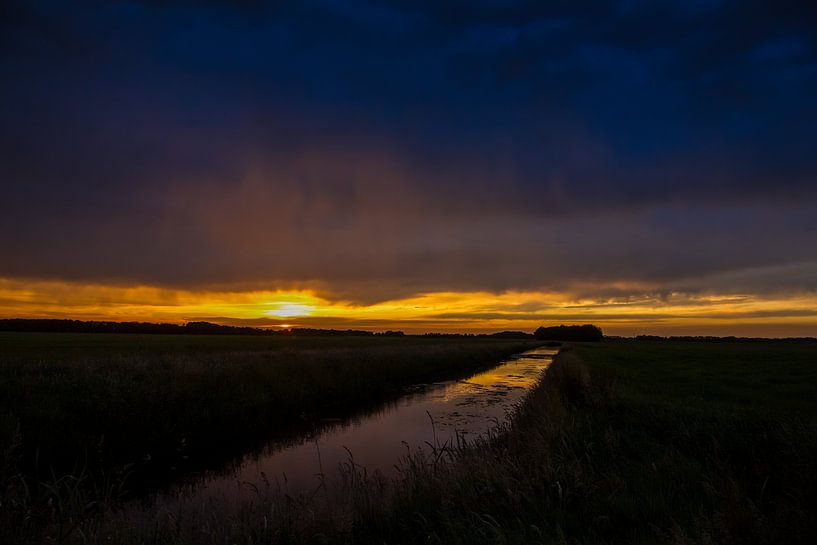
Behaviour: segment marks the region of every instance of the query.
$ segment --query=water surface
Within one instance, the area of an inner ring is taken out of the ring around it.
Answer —
[[[396,475],[398,462],[409,453],[420,449],[430,452],[432,447],[455,443],[458,435],[470,439],[485,433],[508,418],[508,413],[537,381],[558,350],[550,348],[537,348],[507,359],[492,369],[461,380],[416,385],[400,398],[367,415],[342,421],[323,421],[316,431],[285,443],[272,443],[260,453],[248,455],[230,471],[205,475],[192,486],[179,487],[172,493],[234,500],[252,496],[258,489],[269,486],[291,495],[309,494],[323,487],[331,486],[342,477],[339,468],[353,460],[357,470],[371,475],[376,473],[388,477]]]

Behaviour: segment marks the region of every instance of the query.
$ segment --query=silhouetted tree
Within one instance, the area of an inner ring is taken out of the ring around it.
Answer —
[[[540,327],[534,332],[534,336],[539,340],[560,341],[601,341],[604,337],[601,329],[595,325],[587,324],[582,325],[564,325],[548,327]]]

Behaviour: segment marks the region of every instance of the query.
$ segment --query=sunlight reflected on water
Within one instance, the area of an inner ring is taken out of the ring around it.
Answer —
[[[473,439],[507,419],[508,413],[537,382],[557,351],[549,348],[538,348],[504,362],[492,369],[464,380],[443,382],[417,386],[401,398],[369,415],[329,424],[314,436],[306,435],[288,444],[271,444],[261,454],[247,456],[236,469],[225,474],[206,475],[199,483],[186,489],[185,493],[203,497],[219,497],[236,498],[250,495],[268,483],[291,495],[307,493],[324,483],[330,484],[340,478],[339,468],[353,457],[359,469],[371,474],[376,471],[385,476],[394,476],[397,471],[395,465],[409,452],[455,441],[457,436]]]

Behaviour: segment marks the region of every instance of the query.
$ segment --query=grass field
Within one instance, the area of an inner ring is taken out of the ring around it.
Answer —
[[[817,343],[719,343],[621,342],[577,345],[576,352],[596,374],[609,374],[615,378],[618,395],[629,402],[709,413],[747,411],[776,416],[817,417]]]
[[[508,425],[487,440],[441,453],[448,463],[417,457],[404,460],[402,479],[388,484],[353,475],[347,492],[331,506],[304,504],[272,495],[228,509],[199,505],[152,511],[139,515],[110,513],[107,518],[76,519],[76,530],[65,534],[67,541],[79,543],[510,543],[607,544],[615,543],[740,544],[809,544],[817,542],[817,418],[817,345],[792,343],[756,344],[686,343],[617,341],[573,345],[560,356]],[[53,519],[48,534],[61,536],[64,515]],[[417,350],[435,350],[433,343]]]
[[[311,417],[338,416],[390,398],[409,384],[464,375],[531,346],[529,342],[486,339],[433,339],[417,337],[283,337],[8,333],[0,335],[0,452],[5,453],[4,466],[13,466],[36,481],[76,471],[120,468],[127,464],[138,479],[135,484],[144,484],[180,465],[210,464],[240,454],[257,442],[308,424]]]

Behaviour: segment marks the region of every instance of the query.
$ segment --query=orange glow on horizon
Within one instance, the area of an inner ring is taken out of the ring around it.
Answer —
[[[372,330],[401,329],[408,332],[446,331],[455,332],[482,332],[504,330],[531,331],[542,324],[591,322],[600,325],[608,334],[695,334],[781,336],[817,336],[817,294],[798,294],[769,298],[746,294],[717,294],[693,295],[676,293],[663,297],[642,295],[616,299],[596,299],[565,293],[531,292],[435,292],[368,304],[333,299],[311,290],[200,291],[167,289],[149,286],[116,286],[50,281],[30,281],[0,278],[0,318],[57,318],[87,320],[173,322],[203,320],[226,324],[276,328],[305,327]],[[289,318],[299,318],[296,327]]]

